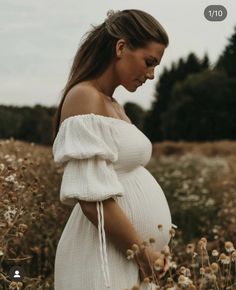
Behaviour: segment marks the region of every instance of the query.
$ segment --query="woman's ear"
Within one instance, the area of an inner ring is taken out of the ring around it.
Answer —
[[[126,43],[124,39],[119,39],[116,44],[116,56],[119,58],[121,58],[126,46]]]

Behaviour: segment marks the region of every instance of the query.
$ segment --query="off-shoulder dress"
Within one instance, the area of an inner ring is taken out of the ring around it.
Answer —
[[[57,246],[54,273],[55,290],[101,290],[105,289],[118,290],[130,289],[134,284],[139,283],[138,267],[135,261],[127,259],[105,236],[103,210],[103,201],[113,197],[125,213],[143,240],[147,240],[152,236],[156,241],[153,246],[157,251],[169,243],[172,223],[169,207],[163,190],[155,179],[145,167],[151,158],[152,150],[152,142],[133,124],[123,120],[91,113],[69,117],[62,122],[52,148],[54,162],[63,163],[64,169],[60,190],[60,201],[64,204],[74,207],[63,231]],[[86,201],[96,201],[98,218],[98,229],[94,226],[82,212],[78,199]],[[161,232],[156,228],[159,223],[163,226]],[[141,289],[150,289],[143,283]]]

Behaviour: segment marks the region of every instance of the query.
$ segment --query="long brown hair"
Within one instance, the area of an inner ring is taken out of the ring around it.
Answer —
[[[91,79],[100,75],[106,70],[114,58],[115,54],[115,47],[118,40],[122,38],[126,41],[128,47],[131,49],[144,48],[151,40],[168,46],[169,41],[168,36],[161,24],[151,15],[143,11],[135,9],[116,11],[108,11],[106,20],[101,24],[96,26],[92,26],[92,29],[85,34],[85,38],[81,45],[76,52],[67,82],[62,92],[62,97],[59,105],[54,115],[53,122],[53,142],[59,129],[61,115],[61,111],[63,103],[67,94],[71,88],[80,82]]]

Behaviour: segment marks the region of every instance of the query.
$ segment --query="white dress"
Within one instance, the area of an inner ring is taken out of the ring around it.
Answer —
[[[69,117],[62,122],[52,148],[55,162],[64,163],[64,173],[62,179],[60,193],[60,201],[64,204],[71,205],[73,209],[61,236],[56,250],[55,267],[55,290],[122,290],[130,288],[139,282],[138,267],[134,260],[129,260],[105,237],[102,200],[113,197],[125,213],[143,240],[147,240],[151,237],[155,238],[156,242],[153,247],[157,250],[161,250],[170,240],[170,230],[172,226],[170,211],[166,198],[161,188],[155,179],[145,167],[151,158],[152,145],[149,139],[134,125],[123,120],[91,113]],[[99,224],[97,229],[83,213],[77,199],[88,201],[97,201],[97,209]],[[158,230],[158,224],[163,224],[163,231]],[[141,289],[153,289],[148,287],[143,284]]]

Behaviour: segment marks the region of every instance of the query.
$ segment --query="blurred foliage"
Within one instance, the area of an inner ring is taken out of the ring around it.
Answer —
[[[24,280],[24,290],[40,290],[45,289],[53,290],[54,278],[54,266],[56,250],[60,237],[73,208],[64,205],[59,201],[60,184],[63,171],[62,166],[53,162],[51,147],[42,146],[32,143],[10,140],[0,140],[0,269],[0,290],[9,290],[10,281],[8,275],[10,267],[14,265],[20,265],[27,271]],[[233,154],[225,156],[224,147],[222,158],[219,146],[216,150],[208,150],[204,147],[205,152],[210,152],[210,156],[190,153],[190,148],[182,144],[182,150],[169,155],[169,151],[162,148],[162,152],[168,152],[168,155],[153,155],[147,168],[154,176],[165,193],[170,207],[173,223],[178,226],[173,246],[173,260],[177,263],[178,269],[183,265],[191,267],[191,257],[185,253],[185,243],[195,242],[204,235],[208,240],[209,249],[217,248],[219,252],[224,246],[224,241],[231,240],[235,245],[236,241],[236,182],[235,178],[236,170],[236,161]],[[228,154],[230,149],[235,150],[235,144],[229,142]],[[213,151],[218,152],[218,156],[211,156]],[[173,269],[176,278],[179,270]],[[201,289],[212,289],[202,287]],[[222,287],[218,289],[226,289]]]
[[[217,62],[216,68],[219,70],[221,70],[225,71],[230,78],[236,78],[236,27],[235,25],[233,35],[229,38],[228,43],[225,48],[223,52],[220,56]]]
[[[136,125],[142,132],[143,129],[143,125],[145,116],[145,112],[142,107],[134,103],[128,102],[124,105],[124,108],[126,113],[129,117],[132,123]]]
[[[180,58],[177,63],[173,63],[170,69],[165,68],[156,86],[155,100],[152,104],[150,109],[146,111],[140,106],[134,103],[128,102],[124,105],[124,109],[131,120],[139,129],[143,131],[152,142],[167,140],[182,141],[180,140],[201,141],[227,139],[236,140],[236,58],[236,27],[233,33],[215,66],[210,63],[207,54],[201,60],[193,53],[189,54],[186,59]],[[33,107],[2,106],[0,108],[0,138],[8,138],[12,137],[18,139],[48,145],[52,145],[52,120],[56,108],[37,105]]]
[[[0,105],[0,138],[3,139],[12,137],[19,140],[24,140],[41,144],[47,145],[51,144],[52,134],[52,118],[56,108],[52,107],[47,107],[40,105],[36,105],[33,107],[25,106],[21,107],[13,106],[8,106]]]
[[[177,64],[173,63],[170,69],[165,69],[160,78],[156,88],[155,100],[146,115],[144,122],[144,132],[152,142],[167,140],[188,140],[192,141],[199,140],[217,140],[226,138],[232,140],[236,139],[235,115],[236,109],[236,30],[235,27],[234,32],[215,66],[209,63],[207,54],[201,61],[194,53],[190,53],[185,60],[181,58]]]
[[[170,102],[171,104],[161,116],[162,130],[164,138],[170,140],[178,140],[180,139],[190,141],[198,140],[198,141],[226,139],[235,139],[236,137],[236,80],[229,79],[226,74],[222,72],[207,70],[199,74],[189,75],[186,80],[180,83],[176,83],[172,90]]]

